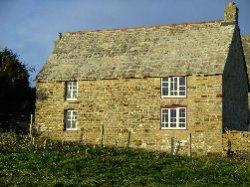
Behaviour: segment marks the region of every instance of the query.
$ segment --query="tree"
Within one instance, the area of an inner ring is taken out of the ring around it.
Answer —
[[[26,115],[34,111],[35,93],[35,89],[29,86],[29,72],[33,70],[28,68],[26,65],[20,61],[17,55],[13,53],[10,49],[4,48],[6,49],[0,49],[0,124],[0,128],[6,129],[6,126],[9,126],[8,122],[11,120],[13,126],[13,119],[17,118],[18,116],[22,114]]]

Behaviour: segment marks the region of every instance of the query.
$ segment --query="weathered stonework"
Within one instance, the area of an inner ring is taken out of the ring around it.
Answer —
[[[79,88],[77,101],[70,102],[64,100],[64,82],[46,83],[38,83],[37,88],[38,98],[36,108],[36,124],[45,135],[58,139],[73,140],[80,140],[85,143],[96,144],[102,144],[106,146],[115,146],[144,148],[158,150],[168,151],[170,152],[176,142],[181,141],[181,150],[184,154],[188,154],[191,142],[191,152],[220,152],[221,147],[222,119],[222,89],[220,85],[222,84],[222,76],[187,76],[187,98],[177,99],[161,98],[160,85],[160,78],[137,79],[117,80],[81,81],[78,84]],[[160,107],[173,104],[178,104],[187,106],[187,130],[164,130],[160,129]],[[64,110],[72,108],[78,111],[78,131],[64,131]],[[39,94],[44,96],[39,99]]]
[[[249,160],[250,158],[250,132],[232,131],[227,131],[227,132],[223,134],[223,145],[224,151],[230,150],[234,152],[235,153],[245,153],[247,156]]]

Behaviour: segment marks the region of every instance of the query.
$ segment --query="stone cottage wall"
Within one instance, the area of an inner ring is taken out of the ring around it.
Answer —
[[[242,47],[240,38],[239,29],[235,29],[235,31],[232,42],[230,46],[229,53],[225,66],[223,74],[223,129],[226,130],[242,130],[240,131],[248,130],[248,89],[248,81],[245,61],[244,60],[244,55]]]
[[[71,102],[64,100],[64,93],[65,82],[59,82],[47,83],[37,82],[37,97],[35,123],[38,130],[42,132],[42,135],[55,139],[66,140],[77,140],[89,144],[95,144],[107,146],[112,146],[142,148],[166,151],[174,153],[189,154],[205,154],[211,152],[222,152],[222,90],[221,86],[222,82],[222,76],[218,75],[214,76],[187,76],[187,98],[177,99],[161,98],[160,82],[160,78],[113,80],[79,81],[78,100]],[[162,106],[174,104],[187,105],[187,130],[164,130],[160,129],[161,121],[160,110]],[[64,109],[75,109],[78,113],[78,131],[64,131]]]
[[[223,147],[225,151],[229,150],[229,149],[234,152],[240,154],[238,155],[246,154],[249,158],[250,156],[250,132],[244,131],[226,131],[223,135]]]

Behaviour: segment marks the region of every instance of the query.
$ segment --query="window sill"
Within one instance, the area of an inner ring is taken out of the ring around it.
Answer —
[[[165,98],[178,99],[186,99],[188,97],[186,96],[161,96],[161,98]]]
[[[162,130],[187,130],[187,128],[159,128]]]
[[[66,99],[65,102],[74,103],[78,103],[80,101],[76,99]]]
[[[80,129],[76,129],[78,128],[74,129],[66,129],[65,132],[75,132],[80,131]]]

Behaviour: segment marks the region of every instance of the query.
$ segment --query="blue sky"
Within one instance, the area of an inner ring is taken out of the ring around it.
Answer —
[[[161,24],[181,23],[212,20],[223,19],[224,8],[230,0],[141,0],[0,0],[0,47],[8,47],[18,54],[21,60],[29,66],[35,67],[36,71],[32,75],[30,80],[33,86],[36,75],[42,67],[46,60],[49,54],[53,49],[55,40],[59,32],[83,30],[91,30],[109,28],[126,27],[143,26]],[[239,22],[242,35],[250,34],[250,0],[239,0],[235,1],[239,9]]]

